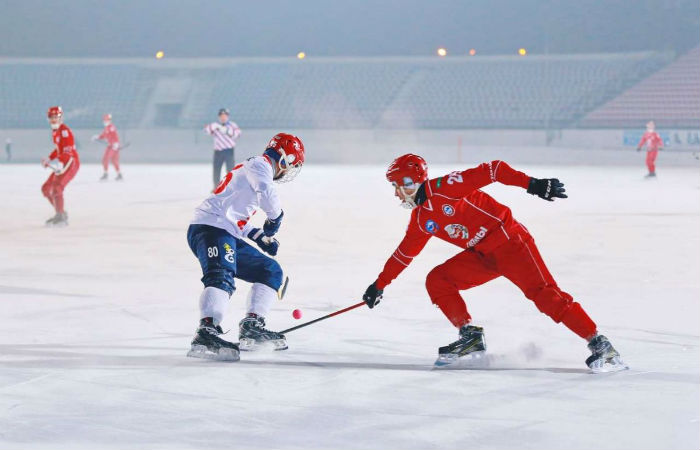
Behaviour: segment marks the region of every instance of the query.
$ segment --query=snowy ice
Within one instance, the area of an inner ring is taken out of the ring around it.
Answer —
[[[184,449],[205,448],[288,449],[697,449],[700,445],[700,173],[697,167],[658,168],[658,180],[643,180],[644,167],[516,166],[536,177],[557,177],[566,183],[569,199],[549,204],[514,187],[495,185],[485,189],[513,209],[514,216],[529,228],[558,284],[580,302],[620,352],[631,370],[607,375],[591,375],[583,362],[589,353],[583,340],[540,313],[508,280],[500,279],[463,293],[475,323],[484,327],[491,364],[486,370],[431,370],[439,347],[456,339],[456,331],[428,299],[423,282],[428,271],[460,250],[436,239],[386,291],[384,300],[373,311],[363,307],[288,334],[287,352],[242,353],[240,362],[226,363],[184,357],[198,321],[201,268],[186,245],[185,232],[193,209],[211,190],[209,165],[124,165],[125,182],[98,183],[101,167],[86,163],[65,191],[70,227],[50,230],[42,225],[53,213],[39,189],[48,173],[38,165],[0,165],[0,303],[0,449]],[[267,319],[270,329],[288,328],[358,302],[404,234],[408,217],[384,179],[385,166],[322,166],[309,164],[293,183],[279,186],[285,212],[278,258],[291,281],[285,299],[276,304]],[[248,286],[240,281],[222,325],[236,341]],[[432,177],[457,169],[456,164],[430,167]],[[293,309],[303,310],[303,320],[293,320]]]

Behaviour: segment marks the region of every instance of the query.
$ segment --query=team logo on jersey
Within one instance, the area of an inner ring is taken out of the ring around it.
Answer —
[[[227,243],[224,243],[223,247],[224,247],[226,254],[225,252],[224,259],[229,262],[233,264],[235,261],[235,256],[233,248]]]
[[[469,233],[467,228],[463,225],[459,224],[449,224],[444,228],[449,237],[453,239],[465,239],[465,240],[469,237]]]
[[[425,225],[425,228],[429,233],[434,234],[436,233],[438,228],[438,224],[434,221],[432,220],[428,220]]]
[[[442,207],[442,209],[443,213],[447,216],[453,216],[455,212],[454,208],[450,205],[448,204],[444,204]]]

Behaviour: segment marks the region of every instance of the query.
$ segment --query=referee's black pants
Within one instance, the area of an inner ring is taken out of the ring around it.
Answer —
[[[225,161],[226,167],[226,172],[232,170],[234,165],[234,150],[232,147],[227,149],[219,150],[215,150],[213,156],[213,184],[215,188],[218,185],[221,179],[221,169]]]

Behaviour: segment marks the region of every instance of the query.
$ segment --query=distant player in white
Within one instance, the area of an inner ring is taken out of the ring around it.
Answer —
[[[188,244],[202,266],[204,289],[200,297],[200,323],[188,353],[192,357],[234,361],[239,359],[239,345],[220,338],[222,331],[220,325],[230,297],[235,290],[235,277],[253,284],[248,296],[247,313],[239,324],[240,349],[251,350],[268,343],[278,351],[288,348],[284,334],[265,329],[265,318],[274,300],[283,297],[287,282],[278,263],[245,241],[250,238],[264,252],[272,256],[277,254],[279,243],[274,237],[281,224],[283,213],[274,183],[291,181],[300,171],[304,162],[304,146],[300,139],[292,135],[279,133],[270,140],[262,156],[252,157],[232,169],[206,200],[195,209],[195,214],[187,233]],[[268,216],[262,229],[252,227],[249,221],[259,208]]]

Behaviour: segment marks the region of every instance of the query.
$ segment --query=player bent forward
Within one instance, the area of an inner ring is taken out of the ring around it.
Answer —
[[[277,350],[287,349],[285,335],[265,329],[265,317],[275,299],[284,295],[287,282],[278,263],[246,242],[245,238],[254,241],[261,250],[273,256],[277,254],[279,243],[274,237],[281,224],[283,213],[273,181],[280,182],[291,181],[300,171],[304,162],[304,148],[300,139],[290,134],[278,134],[272,138],[262,156],[252,157],[232,169],[208,198],[197,207],[187,235],[189,246],[200,262],[203,273],[202,281],[205,287],[200,297],[201,320],[187,356],[193,357],[234,361],[239,359],[239,345],[220,338],[222,331],[220,324],[229,299],[235,288],[235,277],[253,284],[248,296],[247,315],[239,323],[240,350],[252,350],[268,343]],[[262,229],[250,227],[249,220],[259,207],[268,216]]]
[[[428,180],[427,163],[419,156],[408,154],[393,160],[386,174],[403,206],[412,209],[411,219],[405,236],[396,250],[386,263],[377,280],[368,287],[362,299],[372,308],[382,299],[383,289],[392,282],[424,247],[429,239],[434,236],[456,245],[464,250],[432,270],[427,276],[426,287],[432,301],[459,330],[459,340],[440,348],[436,366],[445,366],[460,360],[470,364],[482,358],[486,349],[482,328],[471,324],[471,317],[459,292],[483,284],[500,276],[504,276],[517,285],[542,313],[563,324],[587,342],[592,354],[585,362],[595,373],[622,370],[627,368],[606,337],[598,333],[596,325],[577,302],[567,293],[561,290],[547,269],[528,230],[514,219],[509,209],[479,189],[494,182],[521,187],[531,193],[551,202],[556,198],[567,198],[563,184],[556,179],[536,179],[513,169],[504,162],[496,160],[462,172],[456,171],[444,177]]]

